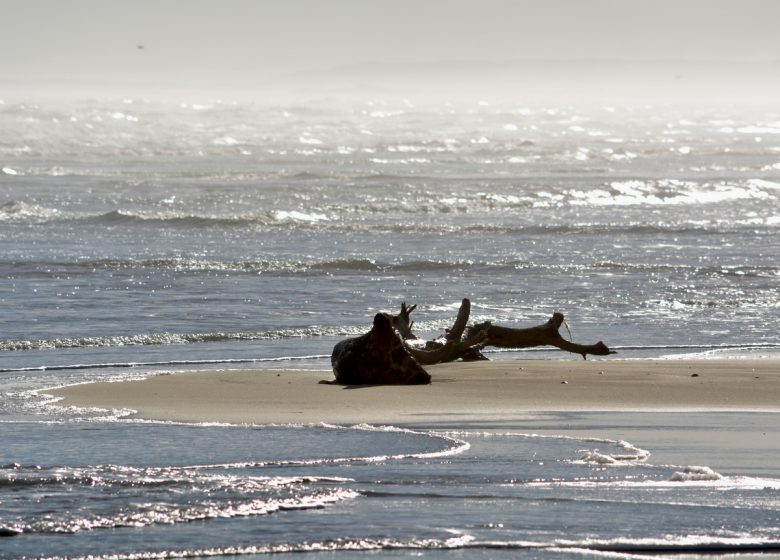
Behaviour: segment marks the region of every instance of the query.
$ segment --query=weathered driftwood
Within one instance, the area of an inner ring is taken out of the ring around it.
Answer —
[[[549,345],[569,352],[581,354],[584,360],[589,355],[609,355],[617,352],[609,349],[601,340],[594,344],[586,345],[574,343],[563,338],[559,332],[560,326],[565,323],[563,313],[554,313],[550,320],[543,324],[534,327],[521,329],[502,327],[493,325],[489,322],[478,324],[469,328],[467,336],[473,336],[481,332],[485,333],[485,345],[502,348],[524,348]]]
[[[504,348],[524,348],[549,345],[570,352],[580,354],[585,360],[587,355],[609,355],[617,352],[609,349],[601,340],[595,344],[586,345],[574,343],[563,338],[559,332],[560,326],[565,324],[564,314],[554,313],[551,319],[544,324],[529,328],[520,329],[496,326],[489,321],[466,328],[470,313],[470,300],[464,299],[461,304],[457,318],[452,328],[447,331],[443,341],[429,341],[424,350],[407,346],[412,354],[419,362],[427,365],[461,359],[466,361],[487,359],[479,350],[485,346]],[[416,306],[409,308],[402,304],[402,314],[396,317],[404,316],[403,324],[408,327],[408,332],[415,338],[411,330],[412,323],[409,316]]]
[[[396,330],[403,340],[417,339],[418,338],[412,331],[413,323],[410,319],[411,312],[418,308],[416,304],[409,307],[405,302],[401,304],[401,312],[397,315],[391,316],[392,325]]]
[[[331,362],[337,383],[348,385],[398,384],[429,384],[432,378],[409,353],[400,338],[396,335],[392,316],[384,313],[379,313],[375,316],[372,329],[367,333],[359,337],[343,340],[335,345],[331,358]]]
[[[404,341],[417,338],[412,331],[411,312],[416,309],[416,305],[408,306],[402,302],[401,311],[398,315],[379,313],[375,315],[372,329],[362,336],[341,341],[334,347],[331,360],[337,383],[348,385],[389,384],[428,384],[432,379],[422,366],[458,360],[486,360],[480,351],[485,346],[505,348],[524,348],[549,345],[569,352],[581,354],[585,360],[588,355],[606,355],[614,353],[602,341],[589,345],[578,344],[564,339],[559,332],[561,325],[565,325],[564,314],[554,313],[551,319],[544,324],[529,328],[519,329],[496,326],[487,322],[467,327],[470,311],[470,301],[464,298],[452,328],[447,330],[443,339],[427,342],[424,349],[410,345]]]
[[[420,364],[427,365],[455,361],[459,359],[466,361],[470,361],[484,359],[479,351],[479,347],[481,347],[485,338],[484,333],[476,333],[476,336],[460,341],[456,341],[448,340],[442,344],[435,341],[426,345],[425,349],[416,348],[406,345],[408,351]]]
[[[469,299],[463,299],[457,317],[451,329],[447,330],[443,342],[437,341],[427,341],[425,348],[418,348],[407,344],[406,346],[412,356],[420,363],[426,365],[454,361],[461,359],[468,361],[486,359],[479,351],[486,337],[485,333],[480,332],[470,336],[463,337],[470,313],[470,303]],[[402,304],[402,313],[404,304]]]

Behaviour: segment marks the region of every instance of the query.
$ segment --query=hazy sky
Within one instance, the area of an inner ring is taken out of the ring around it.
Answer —
[[[256,0],[0,0],[3,23],[0,35],[0,80],[6,83],[26,83],[39,80],[140,83],[204,83],[260,81],[296,71],[322,70],[349,64],[372,62],[391,63],[432,62],[445,60],[500,61],[523,59],[695,59],[780,60],[780,0]]]

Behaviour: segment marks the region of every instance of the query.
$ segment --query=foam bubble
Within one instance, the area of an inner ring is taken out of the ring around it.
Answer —
[[[739,132],[745,134],[780,134],[780,127],[774,126],[747,126],[736,129]]]

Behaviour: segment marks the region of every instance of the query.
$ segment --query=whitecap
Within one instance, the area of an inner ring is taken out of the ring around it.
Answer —
[[[630,465],[646,461],[650,457],[650,452],[635,446],[625,440],[621,440],[613,443],[618,447],[624,450],[627,453],[619,454],[609,454],[600,452],[598,449],[583,451],[579,458],[575,463],[589,463],[603,466],[612,465]]]
[[[481,192],[476,195],[488,201],[501,205],[514,205],[519,204],[523,201],[521,198],[515,195],[503,194],[487,193]]]
[[[705,466],[689,466],[680,471],[675,472],[670,479],[672,482],[685,482],[718,481],[724,477],[710,468]]]
[[[449,304],[441,304],[439,305],[433,304],[425,308],[429,311],[434,312],[443,312],[455,310],[459,309],[461,305],[461,302],[454,302]]]
[[[244,143],[228,135],[224,135],[224,136],[216,138],[217,139],[212,140],[211,144],[217,146],[233,146],[238,145]]]
[[[613,457],[609,455],[601,453],[597,451],[584,451],[577,462],[588,463],[592,463],[600,465],[614,465],[619,462]]]
[[[736,129],[738,133],[739,132],[745,134],[780,134],[780,127],[772,126],[747,126]]]
[[[279,210],[274,212],[274,217],[280,221],[292,221],[312,223],[323,221],[328,221],[328,217],[326,215],[317,213],[306,213],[298,211],[285,211]]]
[[[401,111],[372,111],[367,114],[373,118],[388,118],[401,115],[404,113]]]
[[[775,182],[767,180],[759,179],[752,179],[747,181],[748,185],[761,189],[780,190],[780,183]]]
[[[128,114],[121,112],[115,112],[111,114],[112,118],[116,120],[125,120],[129,122],[138,122],[139,118],[136,116]]]
[[[26,203],[22,201],[11,200],[0,206],[0,221],[33,221],[40,222],[49,220],[59,216],[60,214],[59,210],[47,208],[38,205]]]

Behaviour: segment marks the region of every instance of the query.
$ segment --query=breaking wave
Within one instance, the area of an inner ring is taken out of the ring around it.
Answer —
[[[356,336],[365,333],[365,327],[319,327],[308,327],[250,332],[174,333],[150,333],[96,337],[78,337],[68,338],[0,341],[0,351],[38,350],[47,349],[86,348],[155,345],[189,344],[234,341],[270,340],[326,336]]]
[[[547,271],[575,274],[604,271],[660,273],[703,278],[780,278],[780,266],[758,266],[738,265],[704,266],[647,262],[597,261],[578,264],[549,264],[521,259],[503,259],[491,261],[466,259],[422,259],[387,261],[372,258],[296,259],[229,259],[219,260],[190,257],[163,257],[143,259],[88,259],[73,261],[0,261],[0,268],[6,266],[14,271],[15,277],[36,276],[42,272],[62,271],[72,275],[86,274],[91,275],[97,270],[168,270],[176,272],[229,272],[255,274],[296,274],[303,273],[327,275],[341,273],[408,273],[480,271],[507,271],[524,270]],[[699,305],[688,300],[679,302],[683,305]],[[658,301],[650,303],[661,305],[673,305]]]
[[[60,219],[62,214],[59,210],[17,200],[11,200],[0,205],[0,223],[5,222],[29,222],[34,223],[45,222]]]
[[[157,524],[172,524],[206,520],[265,515],[288,510],[322,508],[337,502],[357,497],[358,493],[350,489],[320,487],[334,483],[342,483],[345,479],[304,476],[284,477],[252,477],[227,474],[213,474],[173,468],[137,468],[114,465],[105,466],[40,468],[16,467],[8,470],[0,481],[0,490],[36,492],[47,492],[50,501],[57,499],[66,500],[63,494],[77,492],[85,499],[88,495],[99,504],[101,495],[104,503],[101,507],[66,509],[58,515],[37,515],[15,521],[6,529],[19,533],[69,533],[123,527],[139,528]],[[112,502],[122,503],[124,495],[131,496],[144,489],[169,498],[153,502],[133,503],[111,507]],[[182,504],[176,497],[183,494],[192,497]]]
[[[661,554],[727,554],[772,553],[780,551],[780,542],[758,537],[713,537],[706,535],[693,535],[663,539],[629,538],[601,540],[597,539],[537,541],[529,540],[483,540],[459,531],[448,531],[449,535],[438,538],[401,539],[397,538],[342,538],[314,542],[250,545],[123,553],[114,553],[99,555],[58,557],[50,555],[49,560],[124,560],[162,560],[170,558],[197,558],[289,554],[294,553],[369,553],[378,551],[413,552],[459,550],[480,550],[487,554],[491,551],[514,551],[518,553],[532,551],[556,553],[593,554],[626,558],[646,554],[654,555]]]

